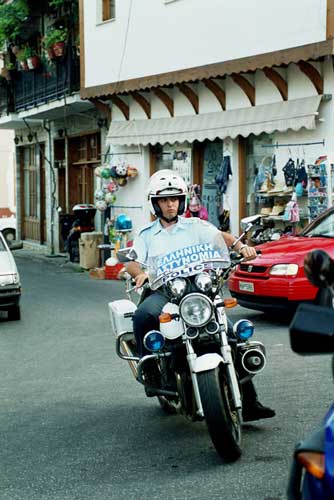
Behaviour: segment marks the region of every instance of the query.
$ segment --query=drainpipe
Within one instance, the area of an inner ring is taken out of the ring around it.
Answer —
[[[50,183],[51,205],[51,218],[50,216],[51,236],[50,240],[51,246],[51,256],[55,256],[54,233],[54,219],[55,215],[56,195],[56,181],[54,169],[51,158],[52,158],[52,139],[50,121],[43,120],[43,126],[44,130],[48,133],[48,142],[49,156],[49,160],[45,159],[48,163],[50,168]]]

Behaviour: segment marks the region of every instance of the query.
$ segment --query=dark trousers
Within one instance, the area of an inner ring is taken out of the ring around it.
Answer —
[[[143,339],[146,333],[151,330],[159,330],[159,320],[158,318],[165,304],[170,300],[160,292],[153,292],[141,302],[134,314],[133,320],[134,332],[136,340],[138,353],[140,357],[150,353],[146,349],[143,344]],[[252,379],[242,384],[243,399],[245,404],[251,404],[257,400],[257,394]],[[228,336],[234,337],[232,322],[228,319]]]

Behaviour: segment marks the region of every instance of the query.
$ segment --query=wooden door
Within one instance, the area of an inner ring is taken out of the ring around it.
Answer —
[[[69,202],[71,211],[75,204],[84,203],[94,203],[94,168],[100,164],[100,134],[90,134],[69,139]]]
[[[39,234],[40,230],[37,203],[38,182],[37,175],[38,170],[36,164],[36,149],[35,145],[23,147],[22,150],[23,157],[22,172],[22,184],[23,200],[22,215],[23,213],[22,222],[22,226],[24,238],[32,240],[39,241]]]
[[[46,239],[46,220],[45,209],[46,205],[45,196],[45,177],[44,144],[38,145],[37,144],[26,146],[21,148],[20,155],[21,181],[21,209],[22,217],[21,226],[22,238],[35,241],[41,244],[45,243]]]

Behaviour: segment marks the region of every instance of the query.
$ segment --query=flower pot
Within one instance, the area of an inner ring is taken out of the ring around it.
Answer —
[[[53,45],[52,47],[55,57],[61,57],[64,55],[65,49],[65,42],[58,42],[54,44]]]
[[[2,77],[8,81],[11,79],[10,71],[5,67],[4,66],[1,70],[1,74],[0,72],[1,77]]]
[[[29,69],[28,65],[26,61],[20,61],[20,69],[24,71],[28,71]]]
[[[12,46],[11,49],[12,53],[16,56],[20,50],[20,47],[16,45]]]
[[[27,63],[29,70],[32,70],[38,68],[40,65],[40,60],[39,56],[35,55],[28,58],[27,59]]]
[[[52,47],[51,47],[47,49],[47,54],[50,59],[54,59],[55,57],[55,55]]]

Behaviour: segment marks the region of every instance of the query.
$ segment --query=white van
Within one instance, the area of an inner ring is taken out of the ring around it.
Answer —
[[[5,240],[1,232],[0,235],[0,311],[7,311],[9,320],[20,320],[21,317],[20,312],[20,307],[21,287],[20,278],[14,258],[14,257]],[[12,249],[17,249],[22,248],[22,242],[15,241],[12,245]]]

